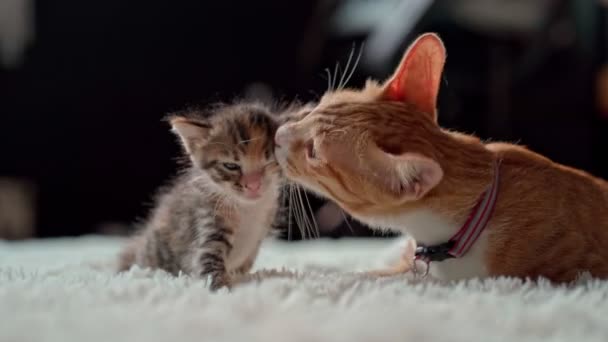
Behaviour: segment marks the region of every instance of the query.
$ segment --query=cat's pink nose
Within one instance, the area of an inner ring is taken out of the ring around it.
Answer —
[[[275,144],[280,147],[280,146],[284,146],[288,144],[289,140],[288,141],[290,134],[290,127],[287,125],[283,125],[278,128],[276,133],[275,134]]]

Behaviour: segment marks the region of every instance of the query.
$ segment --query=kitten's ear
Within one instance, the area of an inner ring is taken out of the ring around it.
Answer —
[[[171,116],[169,119],[173,132],[180,137],[182,143],[187,153],[192,154],[192,151],[202,146],[202,145],[208,136],[209,131],[212,127],[207,123],[201,121],[179,116]]]
[[[419,110],[429,114],[436,122],[436,103],[439,90],[441,77],[446,56],[445,48],[441,40],[436,34],[430,33],[426,33],[417,38],[410,46],[404,55],[398,67],[390,78],[384,83],[383,98],[387,100],[396,101],[401,101],[412,105]]]
[[[439,184],[443,177],[443,171],[440,165],[434,160],[428,157],[414,153],[406,153],[397,155],[386,152],[377,147],[371,162],[376,164],[374,173],[378,180],[384,183],[388,191],[396,196],[405,200],[418,200]]]

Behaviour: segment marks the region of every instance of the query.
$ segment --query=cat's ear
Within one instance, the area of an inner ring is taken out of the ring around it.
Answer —
[[[382,97],[387,100],[396,101],[401,101],[412,105],[419,110],[429,114],[436,122],[436,103],[439,90],[441,77],[446,57],[446,51],[442,41],[436,34],[430,33],[426,33],[417,38],[410,46],[404,55],[398,67],[390,78],[385,82]]]
[[[430,158],[415,154],[405,154],[397,156],[390,156],[394,159],[395,171],[395,175],[400,185],[399,190],[404,196],[408,196],[414,199],[419,199],[425,195],[436,186],[437,186],[443,177],[443,170],[437,162]]]
[[[171,116],[169,119],[173,132],[179,137],[187,153],[191,154],[203,145],[211,128],[209,124],[202,121],[192,119],[180,116]]]
[[[397,197],[406,200],[417,200],[421,198],[439,184],[443,177],[443,171],[440,165],[434,160],[430,158],[416,153],[392,154],[378,148],[374,154],[376,155],[369,161],[376,164],[374,173],[378,180],[384,183],[387,190]]]

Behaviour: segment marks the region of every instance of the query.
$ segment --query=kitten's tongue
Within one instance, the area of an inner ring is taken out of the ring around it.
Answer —
[[[259,198],[261,194],[260,193],[259,191],[251,191],[245,190],[244,194],[246,198],[251,199],[255,199]]]

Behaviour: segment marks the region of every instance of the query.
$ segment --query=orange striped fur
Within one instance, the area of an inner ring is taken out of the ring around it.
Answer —
[[[464,258],[441,262],[441,267],[467,270],[444,278],[451,279],[505,275],[536,278],[541,276],[557,282],[573,281],[581,272],[587,271],[597,277],[608,277],[608,183],[589,174],[554,162],[521,146],[505,143],[484,143],[476,137],[443,129],[437,124],[435,105],[446,52],[439,37],[433,34],[425,34],[416,40],[405,54],[394,75],[382,84],[369,80],[363,89],[328,91],[310,113],[297,121],[282,125],[277,132],[277,158],[289,178],[333,200],[351,215],[374,228],[387,229],[409,233],[421,243],[438,243],[447,241],[463,223],[481,195],[492,182],[496,161],[500,161],[500,178],[497,204],[493,215],[480,239]],[[445,223],[445,229],[432,226],[435,221]]]

